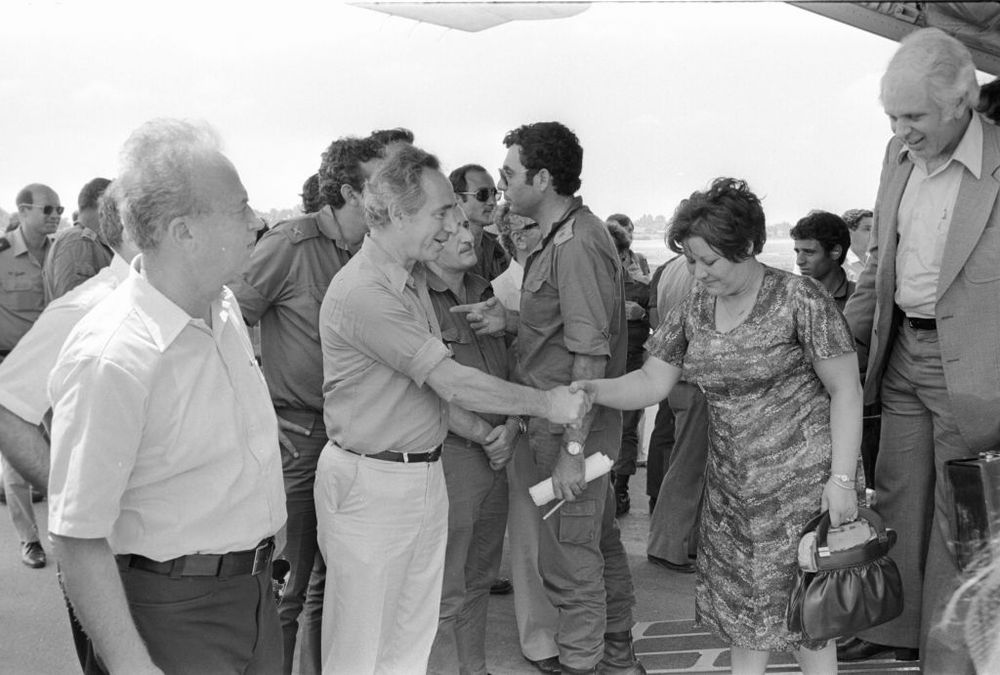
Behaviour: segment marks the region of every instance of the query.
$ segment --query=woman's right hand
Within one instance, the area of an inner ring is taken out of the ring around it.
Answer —
[[[853,489],[846,489],[836,484],[832,478],[826,482],[821,500],[821,510],[828,510],[830,514],[831,527],[837,527],[845,523],[854,521],[858,515],[858,506],[856,494]]]

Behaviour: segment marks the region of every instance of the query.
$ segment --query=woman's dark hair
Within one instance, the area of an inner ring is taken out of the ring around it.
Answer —
[[[694,236],[701,237],[713,249],[731,262],[740,262],[760,253],[766,240],[765,218],[760,200],[750,189],[745,181],[732,178],[721,177],[714,180],[707,191],[692,193],[690,197],[681,201],[671,219],[667,233],[667,245],[673,252],[684,253],[683,242]]]

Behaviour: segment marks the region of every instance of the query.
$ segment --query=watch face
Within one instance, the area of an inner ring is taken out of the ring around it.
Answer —
[[[579,442],[575,441],[571,441],[566,446],[568,454],[573,455],[578,455],[582,450],[582,446]]]

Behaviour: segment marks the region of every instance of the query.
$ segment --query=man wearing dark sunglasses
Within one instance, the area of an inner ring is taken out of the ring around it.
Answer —
[[[471,231],[475,239],[476,265],[471,271],[491,281],[504,272],[509,262],[497,236],[483,229],[492,223],[491,216],[497,204],[498,192],[492,177],[486,169],[476,164],[466,164],[452,171],[449,177],[462,211],[468,219]]]
[[[46,303],[56,299],[95,275],[111,263],[114,252],[99,235],[98,212],[98,201],[111,181],[102,177],[97,177],[85,183],[78,196],[78,218],[73,226],[60,231],[53,241],[44,266],[44,275]]]
[[[0,362],[4,359],[40,315],[45,305],[43,285],[43,266],[50,241],[49,235],[56,231],[63,209],[58,196],[50,187],[40,184],[31,184],[20,190],[16,199],[20,224],[18,228],[0,237]],[[21,558],[23,563],[32,568],[45,567],[46,557],[39,540],[38,530],[32,506],[29,483],[4,459],[2,463],[4,489],[12,520],[21,542]]]

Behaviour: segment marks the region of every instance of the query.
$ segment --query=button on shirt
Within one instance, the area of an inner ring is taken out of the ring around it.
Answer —
[[[321,411],[323,406],[323,371],[319,329],[320,307],[330,282],[351,257],[351,251],[343,236],[340,225],[329,206],[322,211],[279,223],[265,234],[255,248],[242,281],[233,288],[246,322],[252,325],[260,321],[262,366],[275,407]]]
[[[907,316],[934,318],[940,266],[962,177],[966,169],[979,180],[982,166],[983,129],[979,116],[974,113],[965,133],[948,161],[929,174],[923,161],[911,155],[905,148],[900,153],[899,162],[908,157],[914,165],[901,199],[898,214],[898,231],[899,237],[896,259],[896,281],[895,302]]]
[[[125,280],[129,274],[129,264],[117,253],[109,264],[96,275],[49,304],[38,319],[0,366],[0,404],[22,419],[32,424],[40,424],[50,405],[46,384],[63,343],[73,328],[87,313]]]
[[[113,251],[98,236],[96,232],[79,223],[56,234],[47,254],[44,269],[44,282],[47,301],[58,298],[95,275],[103,268],[109,265],[113,256]]]
[[[423,452],[442,443],[448,430],[448,406],[425,382],[432,369],[451,354],[440,338],[440,331],[427,290],[424,267],[417,262],[410,273],[369,235],[356,255],[331,282],[319,314],[323,357],[324,419],[329,439],[339,446],[369,455],[380,451]]]
[[[22,231],[18,228],[4,235],[10,246],[0,251],[0,351],[10,351],[37,319],[45,306],[42,261],[36,260],[30,252],[24,239]],[[50,241],[45,239],[46,252]]]
[[[52,464],[50,480],[50,531],[58,535],[80,538],[107,538],[114,554],[136,553],[160,561],[195,553],[221,553],[252,548],[279,529],[285,519],[285,504],[275,415],[235,298],[226,288],[211,305],[212,326],[190,316],[139,275],[140,255],[129,277],[72,330],[48,382],[53,405]]]
[[[427,270],[427,282],[430,299],[439,323],[443,342],[452,352],[457,363],[473,368],[504,380],[508,379],[509,371],[506,342],[504,336],[477,335],[468,322],[465,314],[452,313],[449,308],[462,304],[484,301],[493,296],[489,282],[479,275],[469,272],[464,275],[463,282],[464,298],[457,298],[445,282],[431,270]],[[494,426],[502,424],[507,418],[503,415],[475,413]]]

